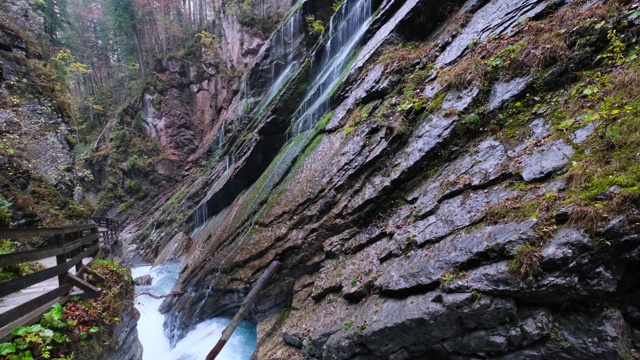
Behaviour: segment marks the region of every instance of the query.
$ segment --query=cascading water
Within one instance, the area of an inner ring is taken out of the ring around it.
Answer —
[[[228,154],[226,157],[226,171],[229,171],[233,165],[237,162],[237,157],[233,154]]]
[[[194,229],[191,234],[191,236],[192,236],[201,230],[204,226],[206,222],[209,218],[208,213],[208,206],[199,206],[196,210],[193,215],[194,219],[193,218]]]
[[[349,64],[349,57],[353,52],[370,23],[371,11],[371,0],[347,0],[341,7],[338,13],[332,17],[329,29],[329,37],[324,48],[321,62],[322,66],[315,77],[312,88],[308,92],[293,118],[298,120],[293,121],[294,134],[299,135],[296,141],[291,141],[287,144],[258,181],[261,185],[256,191],[256,195],[248,204],[247,209],[255,209],[247,230],[236,243],[225,259],[221,262],[218,273],[227,260],[242,244],[258,218],[263,214],[266,204],[258,209],[258,205],[274,188],[286,173],[286,171],[297,156],[306,146],[312,137],[310,133],[302,134],[313,127],[319,118],[326,110],[331,89],[339,84],[341,74],[346,71]],[[208,297],[213,284],[212,282],[195,314],[197,314]],[[333,26],[335,20],[337,26]]]
[[[284,87],[299,68],[299,62],[296,58],[296,39],[299,38],[302,26],[302,3],[307,0],[301,0],[295,6],[280,28],[275,32],[270,41],[271,53],[269,59],[271,64],[266,83],[271,84],[260,102],[253,113],[253,118],[257,119]],[[193,228],[192,235],[203,228],[210,216],[215,214],[209,214],[208,210],[207,199],[199,206],[191,217],[193,222]],[[224,150],[225,140],[225,127],[223,122],[217,133],[217,153],[222,154]],[[228,172],[237,161],[237,156],[232,153],[225,155],[226,172]],[[248,94],[249,83],[244,82],[242,93]],[[205,213],[205,217],[199,216]]]
[[[204,359],[220,337],[222,331],[231,320],[227,318],[216,318],[207,320],[199,324],[192,330],[172,348],[163,328],[164,317],[158,310],[163,300],[154,298],[147,295],[140,295],[136,300],[136,307],[140,313],[138,324],[139,338],[144,349],[143,360]],[[158,295],[163,295],[172,291],[182,266],[180,262],[172,261],[155,267],[143,266],[132,268],[133,278],[149,274],[153,277],[152,284],[148,286],[136,286],[136,292],[148,292]],[[256,346],[256,327],[251,323],[245,321],[238,327],[218,358],[225,360],[249,360]]]
[[[329,25],[328,38],[322,51],[320,66],[314,78],[311,88],[307,91],[292,120],[292,134],[297,136],[296,141],[291,141],[283,148],[278,156],[264,173],[258,183],[263,184],[256,190],[256,196],[250,200],[247,208],[254,212],[246,231],[219,265],[218,273],[227,260],[242,245],[256,221],[264,212],[266,205],[262,200],[272,191],[286,174],[286,171],[312,138],[309,130],[313,128],[318,120],[327,112],[329,104],[328,100],[335,89],[343,79],[350,66],[350,59],[353,55],[358,44],[370,24],[371,12],[371,0],[346,0],[338,12],[332,18]],[[272,71],[274,81],[266,97],[257,108],[256,114],[263,110],[277,94],[297,68],[297,62],[293,61],[288,63],[276,78],[276,71]],[[206,301],[215,281],[216,274],[211,282],[193,317],[196,318],[200,310]],[[282,44],[291,43],[284,40],[286,36],[274,36],[275,41],[280,43],[282,49],[287,48]],[[235,161],[232,155],[227,157],[227,170]],[[207,207],[206,201],[200,207]],[[265,204],[258,209],[260,203]]]
[[[220,151],[223,149],[225,138],[225,126],[224,121],[219,128],[216,135],[217,135],[217,150]]]
[[[327,40],[322,55],[319,68],[311,87],[306,93],[303,101],[294,114],[292,124],[292,135],[295,136],[312,128],[316,123],[328,110],[330,96],[343,79],[351,65],[350,61],[358,44],[371,22],[372,7],[371,0],[356,0],[354,1],[345,1],[339,10],[330,20]]]
[[[286,21],[274,34],[270,42],[271,50],[270,60],[271,62],[271,70],[268,82],[271,85],[254,113],[254,118],[259,118],[262,113],[276,96],[299,67],[299,63],[295,57],[295,46],[296,39],[300,36],[300,32],[302,25],[302,19],[301,2],[295,5],[292,14]]]

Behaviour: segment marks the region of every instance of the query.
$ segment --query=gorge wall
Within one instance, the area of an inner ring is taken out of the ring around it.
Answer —
[[[25,1],[12,0],[0,3],[0,12],[3,18],[0,25],[0,227],[60,226],[87,220],[94,208],[85,198],[80,183],[90,175],[86,172],[75,168],[75,156],[71,150],[77,139],[71,129],[71,106],[65,91],[56,80],[51,68],[44,59],[45,46],[40,42],[42,20]]]
[[[640,22],[638,3],[630,1],[453,1],[389,0],[368,2],[347,0],[329,22],[328,4],[294,4],[265,46],[248,58],[225,55],[224,60],[248,67],[245,77],[227,94],[210,79],[188,88],[205,105],[183,115],[185,123],[197,121],[202,132],[193,146],[174,146],[184,152],[166,174],[175,178],[163,196],[147,201],[148,209],[130,220],[125,231],[140,256],[158,262],[182,256],[187,257],[177,285],[185,294],[164,301],[168,331],[176,338],[197,321],[235,311],[253,283],[272,260],[282,261],[281,271],[250,313],[258,325],[257,359],[316,358],[339,359],[634,359],[640,356],[639,258],[640,244],[638,226],[640,123],[638,37]],[[325,22],[325,36],[317,37],[302,20],[311,14]],[[370,21],[359,23],[348,15],[357,6],[369,7]],[[149,124],[155,117],[150,98],[143,113]],[[345,61],[325,76],[323,71],[341,58]],[[173,71],[180,79],[195,71]],[[342,39],[340,19],[347,19]]]

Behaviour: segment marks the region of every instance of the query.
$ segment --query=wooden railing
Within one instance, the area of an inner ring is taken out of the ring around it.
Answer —
[[[100,239],[100,243],[102,247],[109,248],[117,239],[117,233],[120,227],[120,223],[110,218],[96,217],[90,218],[101,228],[103,228],[99,230]]]
[[[0,239],[14,239],[38,237],[46,237],[51,246],[32,250],[0,255],[0,267],[14,266],[29,261],[35,261],[56,256],[56,265],[19,278],[0,283],[0,298],[57,276],[58,282],[58,287],[44,293],[5,312],[0,314],[0,340],[8,335],[15,327],[36,322],[42,314],[48,311],[54,303],[64,303],[74,296],[79,296],[83,298],[94,298],[100,296],[101,290],[82,279],[82,273],[89,273],[98,276],[81,262],[85,258],[94,257],[98,254],[100,245],[99,241],[98,226],[92,224],[80,226],[57,228],[0,229]],[[84,291],[79,293],[70,293],[74,287]],[[75,275],[68,272],[73,266],[77,270]]]

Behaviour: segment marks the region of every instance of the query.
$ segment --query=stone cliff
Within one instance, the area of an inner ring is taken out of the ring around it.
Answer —
[[[638,206],[640,183],[638,172],[640,98],[638,94],[640,9],[630,1],[450,1],[392,0],[367,2],[346,0],[319,40],[304,24],[290,34],[283,31],[310,14],[326,20],[329,16],[306,2],[290,11],[256,57],[239,89],[199,121],[209,122],[208,139],[184,152],[192,167],[173,192],[154,204],[154,210],[128,223],[140,255],[157,261],[186,256],[178,285],[185,293],[162,304],[175,338],[199,320],[233,312],[267,265],[277,258],[282,269],[250,314],[258,324],[259,343],[254,358],[403,359],[432,358],[455,359],[632,359],[640,357],[640,308],[637,301],[640,242]],[[342,19],[361,3],[371,14],[370,21],[346,26],[359,46],[335,52]],[[341,56],[345,65],[326,75],[323,70]],[[202,101],[215,101],[218,90],[205,92]],[[225,59],[242,63],[230,53]]]
[[[43,226],[58,226],[88,219],[93,209],[90,203],[84,199],[84,195],[79,183],[89,174],[74,167],[75,159],[72,149],[78,139],[71,129],[71,108],[65,91],[56,79],[51,68],[44,59],[45,46],[39,41],[41,18],[33,12],[27,1],[10,0],[0,4],[0,13],[4,19],[0,23],[0,154],[0,227]]]

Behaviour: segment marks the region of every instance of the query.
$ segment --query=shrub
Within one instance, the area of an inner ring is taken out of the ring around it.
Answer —
[[[5,199],[4,197],[0,195],[0,227],[7,227],[9,224],[13,215],[11,209],[10,209],[13,204]]]
[[[514,252],[514,258],[508,262],[508,267],[509,271],[520,276],[523,279],[532,277],[539,268],[539,260],[541,256],[537,248],[528,243],[517,246]]]

